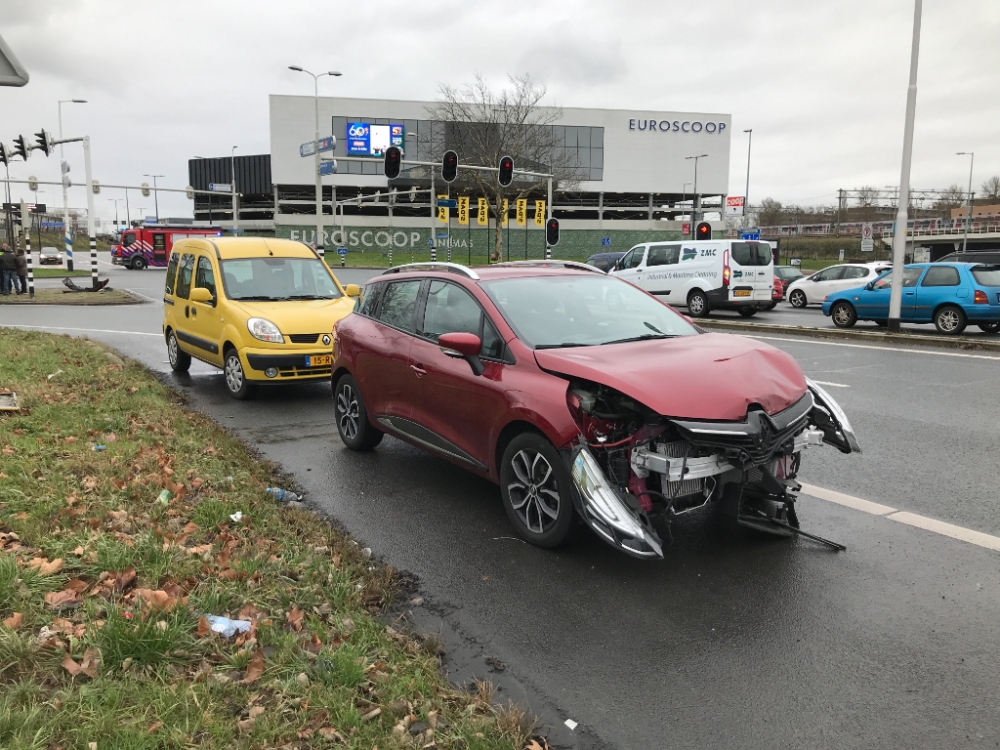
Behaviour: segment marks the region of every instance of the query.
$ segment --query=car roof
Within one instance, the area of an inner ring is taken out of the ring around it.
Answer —
[[[316,253],[307,245],[301,242],[270,237],[199,237],[180,240],[175,244],[175,248],[179,246],[184,247],[183,243],[209,244],[215,247],[221,259],[273,257],[308,258],[317,258]]]
[[[574,276],[607,275],[602,271],[578,263],[578,267],[564,265],[558,261],[553,261],[551,265],[546,265],[544,260],[523,265],[502,263],[484,267],[477,267],[470,269],[457,265],[450,268],[440,267],[417,267],[407,270],[402,266],[398,272],[388,269],[381,274],[370,279],[369,282],[388,280],[432,277],[444,279],[464,279],[472,282],[514,278],[548,277],[573,275]],[[464,271],[471,271],[475,277],[469,275]]]

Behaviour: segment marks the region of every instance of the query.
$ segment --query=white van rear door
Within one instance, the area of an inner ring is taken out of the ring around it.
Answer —
[[[764,301],[769,303],[772,299],[774,279],[773,256],[770,244],[766,242],[755,242],[756,248],[757,267],[756,271],[754,299],[758,301]]]

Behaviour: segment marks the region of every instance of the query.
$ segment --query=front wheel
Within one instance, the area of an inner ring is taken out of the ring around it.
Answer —
[[[938,331],[947,335],[956,335],[961,334],[967,324],[964,312],[959,308],[951,305],[940,308],[934,315],[934,323]]]
[[[357,451],[368,451],[378,445],[384,436],[382,432],[373,427],[369,421],[366,406],[353,376],[346,374],[339,379],[334,387],[335,407],[338,432],[343,442],[349,449]]]
[[[511,522],[520,536],[531,544],[545,548],[554,548],[564,543],[571,532],[575,513],[572,497],[570,473],[561,456],[547,439],[535,433],[522,433],[513,439],[504,452],[500,468],[500,485],[504,507]]]
[[[691,317],[698,318],[707,317],[710,311],[710,305],[706,294],[700,290],[695,290],[690,293],[687,300],[687,305],[689,313]]]
[[[174,331],[171,330],[167,335],[167,345],[169,362],[173,371],[179,373],[185,373],[189,370],[192,360],[191,356],[180,349]]]
[[[246,377],[238,352],[234,348],[226,350],[224,366],[225,383],[229,393],[234,399],[244,400],[250,397],[254,386]]]
[[[808,303],[805,293],[797,289],[791,292],[788,299],[791,305],[796,308],[805,308]]]
[[[1000,322],[994,322],[990,323],[983,323],[977,325],[984,333],[992,334],[1000,332]]]
[[[831,317],[835,325],[840,328],[849,328],[854,326],[857,321],[857,315],[855,310],[851,304],[842,301],[835,304],[831,310]]]
[[[750,308],[742,307],[738,309],[739,315],[745,318],[749,318],[754,316],[757,312],[757,308]]]
[[[131,267],[136,270],[143,270],[147,264],[144,258],[140,256],[135,256],[132,261]]]

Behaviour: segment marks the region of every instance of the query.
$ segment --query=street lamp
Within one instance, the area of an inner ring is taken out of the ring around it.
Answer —
[[[749,202],[748,194],[749,188],[750,160],[752,141],[752,128],[750,129],[746,129],[742,132],[749,134],[748,141],[748,152],[746,178],[746,186],[744,198],[744,227],[746,227],[748,214]]]
[[[232,230],[233,234],[238,236],[238,196],[236,186],[235,157],[235,150],[239,147],[235,145],[231,147],[231,190],[233,223]]]
[[[691,182],[685,182],[684,184],[683,182],[682,193],[682,199],[681,204],[683,204],[686,200],[686,187],[692,184]]]
[[[972,220],[972,216],[973,196],[971,188],[974,158],[974,152],[957,152],[956,155],[970,155],[969,189],[968,210],[964,226],[964,232],[962,252],[965,253],[967,249],[968,230]]]
[[[319,130],[318,91],[318,78],[324,76],[338,77],[343,74],[338,71],[331,71],[319,74],[315,74],[299,66],[288,66],[290,70],[307,73],[314,78],[315,133],[314,146],[315,183],[316,189],[316,219],[317,223],[316,236],[316,250],[320,257],[324,259],[323,230],[322,183],[320,170]],[[334,205],[334,217],[336,214],[336,206]]]
[[[697,185],[697,181],[698,159],[707,157],[708,154],[689,156],[685,157],[686,160],[694,159],[693,201],[692,216],[691,225],[692,223],[692,232],[694,232],[694,226],[698,219],[698,214],[700,207],[700,203]]]
[[[119,228],[118,202],[123,202],[124,199],[108,198],[108,200],[114,202],[115,206],[115,224],[116,232]]]
[[[158,196],[156,179],[159,177],[164,177],[164,175],[149,174],[145,174],[142,176],[151,177],[154,179],[154,210],[157,224],[159,223],[158,206]]]
[[[67,270],[72,271],[73,267],[72,239],[70,234],[68,210],[67,180],[68,166],[64,159],[63,143],[60,143],[60,154],[62,181],[63,185],[62,189],[64,228],[64,239],[65,253],[67,260]],[[87,103],[87,100],[78,99],[58,100],[59,140],[63,138],[61,111],[61,105],[64,103],[71,103],[78,104]]]

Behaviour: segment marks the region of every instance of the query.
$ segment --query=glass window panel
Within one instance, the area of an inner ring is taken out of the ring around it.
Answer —
[[[604,148],[595,148],[591,147],[591,166],[597,168],[603,168],[603,158]]]
[[[591,166],[591,149],[587,148],[580,148],[578,151],[578,163],[580,167],[588,171],[588,174]]]
[[[565,126],[565,137],[564,142],[565,146],[575,148],[578,144],[577,134],[578,128],[574,126]]]
[[[582,148],[589,148],[591,145],[591,127],[578,127],[578,146]]]
[[[426,301],[422,334],[435,340],[445,333],[461,332],[480,335],[482,310],[470,294],[455,284],[434,280],[430,284]]]
[[[184,254],[180,262],[179,273],[177,283],[176,296],[183,299],[187,299],[190,291],[192,276],[194,265],[194,254]]]
[[[604,142],[604,127],[591,127],[591,148],[603,148]]]
[[[960,282],[958,270],[954,267],[946,266],[940,267],[931,267],[927,272],[920,286],[958,286]]]
[[[414,331],[414,314],[418,293],[422,282],[418,280],[389,283],[383,293],[378,317],[384,323],[410,332]]]
[[[216,288],[214,271],[211,261],[206,256],[199,256],[197,266],[195,282],[196,288],[206,288],[215,298],[216,294]]]
[[[557,125],[552,126],[552,137],[553,143],[557,146],[563,145],[565,137],[565,126]]]
[[[599,181],[603,180],[603,169],[593,168],[590,171],[590,179],[595,181]]]

